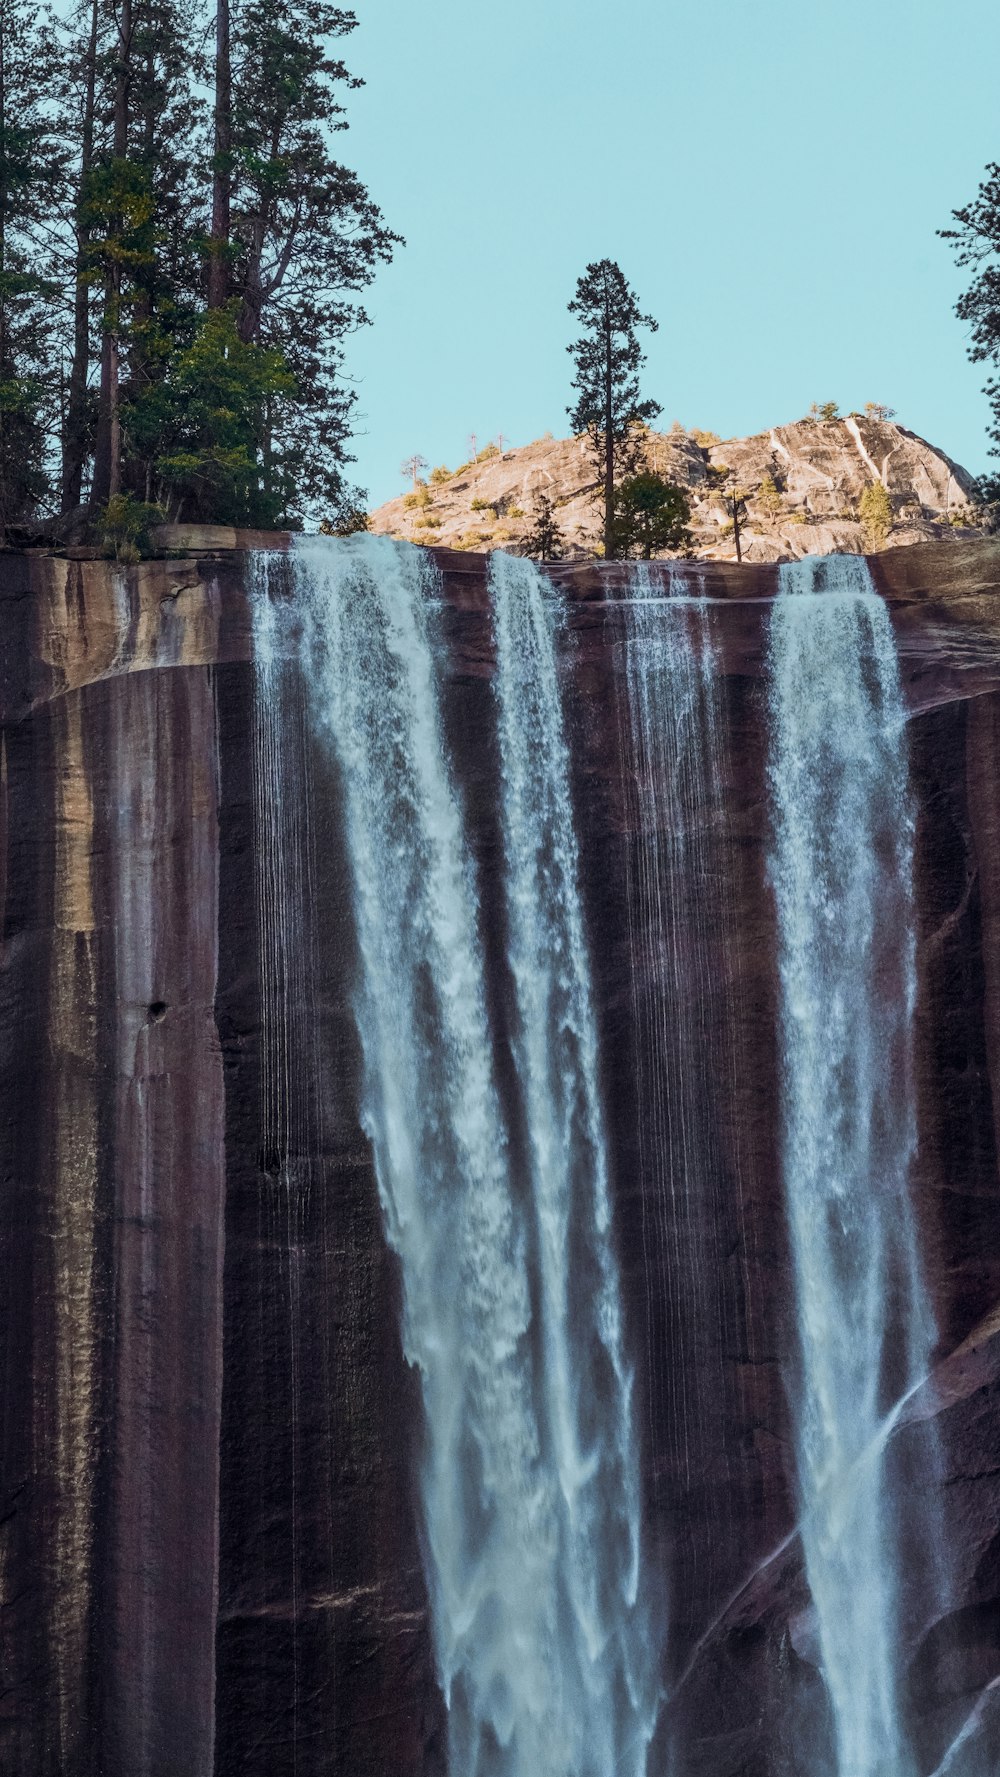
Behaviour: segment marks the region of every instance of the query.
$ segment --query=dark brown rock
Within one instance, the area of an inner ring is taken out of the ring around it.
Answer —
[[[0,876],[6,910],[0,966],[3,1402],[0,1424],[0,1771],[43,1777],[328,1777],[442,1777],[446,1728],[429,1635],[415,1481],[420,1445],[419,1391],[399,1348],[399,1277],[383,1240],[370,1152],[358,1120],[359,1057],[351,1007],[355,960],[334,780],[299,719],[282,800],[256,769],[247,561],[226,552],[117,569],[101,561],[7,554],[0,558]],[[556,568],[570,607],[563,669],[627,1312],[638,1374],[649,1543],[668,1575],[672,1699],[650,1774],[765,1777],[825,1710],[798,1544],[784,1375],[789,1349],[787,1259],[777,1145],[776,980],[761,672],[775,566],[700,565],[723,665],[724,819],[705,838],[712,879],[729,894],[703,985],[702,1209],[679,1234],[715,1257],[698,1300],[643,1236],[658,1184],[642,1144],[642,1006],[656,986],[632,967],[642,948],[630,891],[638,839],[620,671],[622,565]],[[917,804],[919,1217],[940,1336],[937,1372],[900,1421],[892,1455],[904,1491],[917,1475],[942,1503],[953,1581],[935,1609],[906,1618],[912,1706],[929,1769],[975,1709],[992,1732],[1000,1657],[1000,1215],[996,1130],[1000,1072],[1000,542],[888,550],[873,563],[898,636]],[[449,667],[444,713],[481,878],[492,1021],[504,1054],[508,1020],[491,640],[484,558],[441,550]],[[294,873],[269,897],[261,876],[265,823],[281,854],[309,856],[310,888]],[[279,1029],[269,984],[279,966],[290,986]],[[277,1098],[267,1068],[280,1044],[289,1092]],[[288,826],[307,808],[305,853]]]

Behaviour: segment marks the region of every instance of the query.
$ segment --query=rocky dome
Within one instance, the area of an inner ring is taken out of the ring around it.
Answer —
[[[863,552],[866,546],[858,506],[865,487],[879,481],[888,491],[893,514],[891,545],[980,536],[983,528],[974,506],[974,478],[935,447],[892,421],[852,414],[838,419],[807,418],[749,437],[721,441],[708,432],[676,430],[647,434],[647,464],[690,491],[694,555],[705,560],[734,560],[736,546],[719,483],[726,471],[746,495],[747,520],[741,528],[743,560],[765,562],[825,553]],[[587,440],[546,438],[501,453],[494,445],[455,472],[435,469],[427,482],[378,508],[370,517],[371,530],[415,542],[479,552],[516,546],[528,531],[536,496],[548,495],[570,556],[592,555],[599,549],[600,511],[594,500],[595,482]]]

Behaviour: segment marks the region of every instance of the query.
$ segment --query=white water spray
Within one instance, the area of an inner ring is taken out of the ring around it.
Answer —
[[[364,1059],[363,1122],[372,1142],[387,1235],[402,1264],[405,1353],[420,1372],[426,1427],[421,1483],[427,1576],[437,1659],[449,1713],[449,1777],[643,1777],[651,1712],[639,1628],[638,1511],[596,1072],[560,721],[553,683],[534,691],[509,652],[523,632],[520,604],[497,599],[501,700],[512,965],[518,997],[518,1065],[532,1156],[529,1191],[517,1190],[496,1088],[475,880],[443,736],[434,627],[435,571],[421,551],[371,537],[345,543],[303,542],[295,553],[295,600],[282,622],[299,629],[308,701],[338,760],[360,966],[356,1006]],[[524,760],[505,724],[507,714],[543,718],[552,758]],[[526,975],[537,925],[544,942],[553,941],[549,993],[538,997]],[[274,620],[258,612],[257,650],[278,645]],[[551,631],[536,652],[533,671],[551,668]],[[554,860],[552,877],[533,873],[541,849]]]
[[[799,1349],[797,1444],[807,1574],[816,1610],[821,1661],[833,1711],[838,1777],[903,1777],[912,1767],[901,1722],[898,1673],[899,1531],[887,1486],[884,1423],[889,1407],[926,1372],[934,1331],[920,1276],[907,1176],[915,1143],[911,1040],[916,984],[911,878],[913,826],[897,660],[887,612],[861,559],[836,557],[784,566],[770,632],[771,779],[775,827],[771,865],[778,910],[784,1117],[783,1154],[794,1271]],[[890,1348],[887,1328],[902,1329],[902,1339]]]
[[[510,959],[517,1004],[516,1055],[525,1108],[540,1283],[545,1424],[558,1484],[564,1566],[579,1686],[575,1710],[582,1750],[566,1770],[641,1774],[656,1715],[656,1652],[641,1592],[639,1476],[632,1413],[632,1377],[624,1359],[619,1281],[614,1251],[590,971],[578,885],[579,868],[556,655],[559,610],[552,586],[532,563],[497,552],[491,559]]]
[[[737,895],[728,840],[726,687],[715,649],[713,618],[697,569],[634,566],[625,596],[615,613],[625,693],[620,727],[621,779],[626,812],[625,872],[646,1304],[647,1435],[655,1484],[665,1508],[703,1525],[703,1535],[676,1540],[670,1552],[676,1587],[688,1604],[688,1622],[674,1624],[681,1641],[700,1626],[698,1613],[729,1589],[744,1566],[739,1524],[752,1507],[745,1497],[747,1470],[728,1428],[744,1422],[743,1367],[732,1354],[753,1348],[745,1305],[749,1292],[748,1222],[740,1128],[721,1130],[717,1102],[723,1081],[731,1103],[738,1094],[740,1035],[746,1023],[736,930]]]

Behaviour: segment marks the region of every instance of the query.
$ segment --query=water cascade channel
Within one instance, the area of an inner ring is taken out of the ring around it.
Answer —
[[[527,1137],[527,1178],[517,1179],[498,1091],[484,980],[477,887],[441,720],[435,573],[421,552],[367,538],[345,548],[314,541],[299,548],[288,624],[298,629],[309,704],[339,763],[360,968],[356,1010],[364,1057],[364,1124],[374,1149],[387,1238],[402,1263],[405,1353],[420,1375],[427,1435],[421,1487],[428,1587],[439,1672],[448,1707],[450,1777],[640,1777],[657,1705],[655,1641],[642,1604],[637,1463],[610,1219],[605,1143],[596,1084],[596,1054],[555,662],[555,614],[540,577],[528,565],[499,560],[494,585],[510,961],[515,990],[517,1071]],[[260,669],[281,640],[266,601],[258,604],[256,647]],[[586,1307],[570,1323],[571,1270]]]
[[[447,624],[439,571],[426,551],[371,536],[299,542],[283,592],[258,573],[254,640],[258,694],[256,787],[264,981],[264,1122],[281,1148],[283,1081],[299,1053],[277,1006],[289,980],[315,997],[324,918],[300,856],[314,783],[282,774],[285,675],[297,674],[301,709],[336,781],[356,956],[354,1014],[363,1057],[362,1122],[374,1156],[385,1236],[401,1270],[403,1349],[422,1391],[421,1543],[437,1675],[447,1710],[447,1777],[681,1777],[691,1766],[669,1722],[677,1674],[707,1625],[745,1569],[740,1536],[758,1484],[734,1428],[751,1422],[758,1365],[747,1298],[760,1263],[739,1133],[721,1128],[714,1095],[738,1102],[745,1010],[735,957],[738,890],[727,876],[728,759],[721,661],[695,571],[635,568],[613,621],[624,670],[618,732],[627,949],[641,1202],[641,1298],[631,1311],[614,1205],[637,1181],[617,1177],[603,1089],[602,1026],[598,1017],[564,694],[571,654],[564,597],[540,568],[499,553],[490,559],[486,626],[499,864],[487,898],[446,718]],[[908,1175],[915,1145],[912,1033],[916,988],[912,871],[913,826],[898,670],[888,615],[861,561],[837,558],[783,567],[766,650],[771,891],[776,912],[782,1164],[796,1350],[791,1398],[805,1572],[834,1751],[814,1746],[794,1777],[911,1777],[899,1663],[901,1536],[890,1485],[893,1414],[926,1374],[935,1331],[923,1287]],[[674,1510],[709,1533],[664,1548],[663,1518]],[[287,1215],[293,1230],[296,1178],[286,1170]],[[658,1546],[647,1535],[650,1500],[659,1515]]]
[[[805,1563],[835,1727],[838,1777],[903,1777],[912,1768],[900,1719],[899,1628],[900,1533],[886,1476],[892,1409],[927,1373],[934,1330],[921,1278],[908,1176],[916,1139],[912,1052],[916,983],[912,880],[913,826],[897,660],[888,615],[860,558],[834,557],[785,565],[770,627],[769,681],[774,839],[771,866],[778,911],[784,1128],[784,1177],[794,1268],[799,1368],[795,1410]],[[888,1305],[903,1336],[890,1343]]]

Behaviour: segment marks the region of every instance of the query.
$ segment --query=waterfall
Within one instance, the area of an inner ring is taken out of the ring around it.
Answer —
[[[580,1685],[574,1713],[586,1756],[552,1770],[641,1773],[656,1719],[656,1649],[640,1593],[639,1480],[631,1412],[632,1379],[624,1358],[619,1282],[613,1249],[606,1144],[600,1100],[590,972],[578,886],[578,854],[570,800],[569,766],[557,672],[556,641],[560,612],[550,584],[532,563],[495,552],[491,565],[510,964],[517,997],[516,1055],[527,1124],[531,1198],[540,1279],[545,1421],[561,1505],[561,1534]]]
[[[692,1639],[743,1569],[745,1552],[737,1529],[752,1503],[737,1429],[745,1419],[741,1351],[753,1358],[745,1310],[749,1269],[742,1130],[720,1131],[717,1108],[723,1080],[728,1102],[737,1101],[739,1041],[745,1017],[734,937],[734,893],[726,794],[726,709],[709,605],[695,569],[636,566],[615,615],[625,691],[620,722],[621,781],[627,819],[625,874],[646,1306],[647,1436],[656,1490],[665,1510],[705,1529],[670,1550],[676,1595],[695,1606],[685,1632]],[[675,1640],[686,1629],[674,1613]]]
[[[637,1488],[596,1076],[595,1046],[549,616],[531,579],[495,569],[498,684],[512,970],[517,1004],[517,1066],[530,1154],[527,1181],[517,1178],[496,1084],[477,887],[442,727],[436,571],[421,551],[377,537],[342,542],[304,541],[295,552],[295,603],[278,626],[258,600],[256,650],[299,645],[309,707],[338,764],[358,955],[356,1014],[364,1061],[362,1120],[372,1144],[387,1238],[401,1261],[404,1351],[419,1373],[426,1421],[421,1486],[426,1571],[437,1660],[449,1714],[449,1777],[642,1777],[651,1710],[641,1631]]]
[[[916,977],[911,878],[913,823],[897,662],[889,618],[861,559],[835,557],[783,566],[768,643],[774,831],[771,870],[778,911],[783,1085],[783,1163],[791,1238],[800,1365],[795,1405],[804,1555],[817,1621],[820,1658],[832,1709],[839,1777],[903,1777],[912,1765],[901,1720],[898,1676],[900,1535],[886,1474],[889,1409],[927,1370],[934,1329],[922,1285],[907,1177],[915,1142],[911,1039]]]

